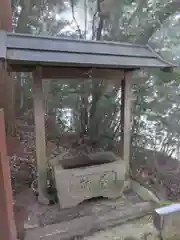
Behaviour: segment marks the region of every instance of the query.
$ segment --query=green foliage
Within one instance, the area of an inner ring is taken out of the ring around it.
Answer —
[[[171,237],[165,239],[168,240],[179,240],[179,234],[177,235],[175,235]]]
[[[172,202],[168,201],[163,202],[165,201],[163,201],[159,203],[160,207],[163,207],[168,206],[172,204]]]
[[[132,236],[128,236],[130,237],[127,237],[123,240],[136,240],[138,239]]]
[[[118,0],[106,1],[101,1],[101,9],[97,9],[98,4],[98,0],[82,1],[72,1],[73,7],[65,1],[32,1],[30,5],[26,5],[22,8],[22,1],[12,1],[14,14],[13,20],[16,30],[22,32],[30,28],[33,33],[38,34],[59,35],[76,38],[88,36],[90,38],[96,39],[97,31],[100,31],[102,39],[113,41],[126,41],[140,43],[149,43],[152,47],[169,61],[174,61],[179,64],[180,52],[180,45],[179,41],[180,35],[180,19],[179,15],[180,7],[175,0],[169,1],[161,0],[157,1],[151,0],[150,1]],[[52,81],[46,85],[46,108],[47,114],[56,113],[57,123],[61,131],[69,129],[79,132],[85,129],[99,140],[103,146],[110,145],[120,139],[120,126],[119,122],[120,116],[119,96],[120,84],[113,82],[113,88],[105,81],[98,82],[90,78],[83,86],[82,81],[75,80],[65,81],[63,78],[58,81]],[[133,77],[133,90],[135,98],[133,110],[134,117],[133,118],[132,137],[133,145],[150,148],[164,152],[171,156],[177,149],[179,145],[180,129],[180,90],[179,86],[180,80],[180,74],[177,70],[175,73],[164,73],[160,71],[150,70],[146,70],[136,72]],[[17,76],[22,83],[21,91],[16,92],[16,105],[20,107],[20,103],[26,106],[26,100],[32,98],[31,76],[23,74]],[[64,116],[64,109],[71,109],[71,117]],[[101,16],[103,19],[102,29],[98,28]],[[20,14],[20,6],[27,14]],[[19,23],[25,23],[22,27]],[[20,19],[23,15],[24,19]],[[90,35],[94,33],[94,37]]]
[[[123,4],[128,5],[133,5],[131,4],[137,2],[134,0],[123,0]]]

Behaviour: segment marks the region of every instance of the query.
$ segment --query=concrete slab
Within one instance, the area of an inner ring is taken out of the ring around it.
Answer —
[[[173,204],[168,205],[170,206],[165,206],[154,210],[153,217],[155,227],[158,229],[161,234],[163,240],[174,239],[180,239],[180,203],[175,203]]]

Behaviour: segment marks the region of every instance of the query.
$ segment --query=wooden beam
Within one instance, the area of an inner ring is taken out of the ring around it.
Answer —
[[[15,220],[14,221],[13,204],[12,190],[11,183],[10,172],[9,163],[7,155],[6,142],[5,128],[4,119],[4,113],[2,109],[0,109],[0,232],[1,236],[0,239],[13,240],[17,239]]]
[[[119,80],[119,75],[122,75],[124,71],[123,70],[111,69],[107,69],[89,68],[85,68],[65,67],[52,67],[50,68],[46,67],[48,68],[43,68],[43,78],[50,79],[54,78],[55,79],[61,79],[59,78],[66,79],[87,79],[91,78],[97,80],[97,79],[110,80]]]
[[[131,106],[132,98],[131,91],[132,93],[131,84],[131,76],[132,72],[125,72],[124,82],[122,82],[123,88],[124,88],[122,92],[123,95],[122,98],[124,102],[123,104],[124,106],[124,110],[123,115],[124,119],[123,123],[124,127],[123,132],[123,160],[127,161],[127,174],[129,174],[130,155],[131,134]]]
[[[162,70],[163,72],[172,73],[174,72],[174,68],[172,67],[166,67],[168,68],[163,68]]]
[[[71,80],[76,79],[82,79],[82,80],[90,78],[90,77],[94,79],[112,80],[119,81],[119,76],[123,74],[125,72],[121,69],[104,69],[90,68],[84,67],[80,68],[72,67],[67,67],[63,66],[59,67],[50,67],[46,66],[48,67],[42,67],[42,78],[51,80],[56,79],[56,80],[67,79]],[[31,65],[24,66],[20,65],[9,65],[8,71],[13,72],[30,72],[34,71],[35,67]]]
[[[44,204],[48,204],[49,202],[46,195],[47,183],[47,166],[46,153],[45,132],[45,118],[44,101],[42,83],[42,71],[41,67],[37,67],[35,71],[33,73],[33,92],[34,112],[35,126],[36,146],[36,152],[37,164],[38,182],[39,202]]]

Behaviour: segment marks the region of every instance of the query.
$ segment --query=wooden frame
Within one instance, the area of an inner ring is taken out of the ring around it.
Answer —
[[[37,67],[33,72],[33,88],[34,110],[35,124],[36,146],[36,151],[38,171],[38,180],[39,198],[39,202],[47,204],[48,202],[46,194],[47,174],[46,176],[47,161],[46,157],[45,134],[45,126],[44,115],[45,117],[44,101],[42,84],[43,78],[43,69],[41,66],[37,66]],[[121,106],[122,106],[121,113],[122,118],[121,129],[123,137],[122,141],[123,145],[122,152],[122,156],[125,161],[127,161],[127,176],[128,178],[129,164],[130,147],[131,115],[131,71],[119,71],[119,80],[124,74],[121,87],[122,91]],[[63,72],[67,74],[63,76],[68,76],[68,68]],[[82,69],[76,71],[78,73],[82,73]],[[85,77],[84,75],[83,80],[85,80],[89,76]],[[102,69],[99,73],[103,73]],[[76,78],[79,78],[77,73]],[[98,76],[96,74],[96,79]],[[116,74],[118,73],[117,70]]]
[[[130,77],[132,71],[145,67],[166,69],[172,69],[173,65],[163,59],[152,50],[149,46],[145,46],[121,43],[103,42],[88,41],[59,38],[46,37],[8,33],[0,30],[0,60],[6,64],[5,71],[14,72],[33,72],[33,78],[34,112],[35,117],[36,141],[36,150],[38,170],[39,201],[46,202],[45,190],[47,181],[46,176],[46,156],[45,145],[44,106],[44,102],[42,90],[42,79],[80,79],[85,80],[90,77],[96,80],[97,79],[121,81],[120,80],[125,71],[122,88],[122,96],[121,113],[122,119],[121,129],[123,132],[123,157],[127,162],[127,173],[129,168],[130,146],[131,116],[131,82]]]

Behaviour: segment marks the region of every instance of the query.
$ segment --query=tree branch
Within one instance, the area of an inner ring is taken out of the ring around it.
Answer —
[[[74,6],[74,0],[70,0],[72,15],[72,16],[77,28],[77,30],[79,34],[80,39],[82,39],[83,38],[81,30],[79,25],[75,17]]]
[[[84,31],[84,35],[86,40],[87,30],[87,0],[84,0],[84,10],[85,20],[84,25],[85,23]]]
[[[98,10],[96,10],[93,16],[92,25],[92,40],[94,40],[95,36],[95,20],[98,12],[96,11]]]
[[[97,29],[96,40],[100,40],[101,38],[103,26],[104,20],[102,15],[101,6],[101,0],[97,0],[97,8],[99,19],[99,24]]]
[[[128,20],[126,24],[125,30],[126,32],[127,33],[130,25],[130,23],[131,25],[136,16],[140,16],[140,13],[143,8],[143,7],[146,3],[146,0],[139,0],[139,2],[136,8],[131,15]],[[123,41],[128,40],[127,37],[128,39],[128,35],[126,34],[127,35],[123,37],[122,35],[122,39],[119,40]]]
[[[28,33],[29,31],[29,29],[27,27],[28,22],[28,18],[30,14],[30,11],[32,11],[32,7],[30,2],[28,1],[21,0],[20,2],[20,6],[22,7],[18,20],[16,29],[15,30],[16,32],[21,33]]]
[[[93,16],[92,25],[92,40],[94,40],[96,36],[96,41],[97,40],[100,40],[101,39],[102,31],[104,23],[104,19],[101,8],[101,2],[102,2],[101,0],[97,0],[96,4],[97,2],[96,10]],[[96,18],[97,14],[99,18],[99,22],[97,30],[95,32],[95,22]]]

